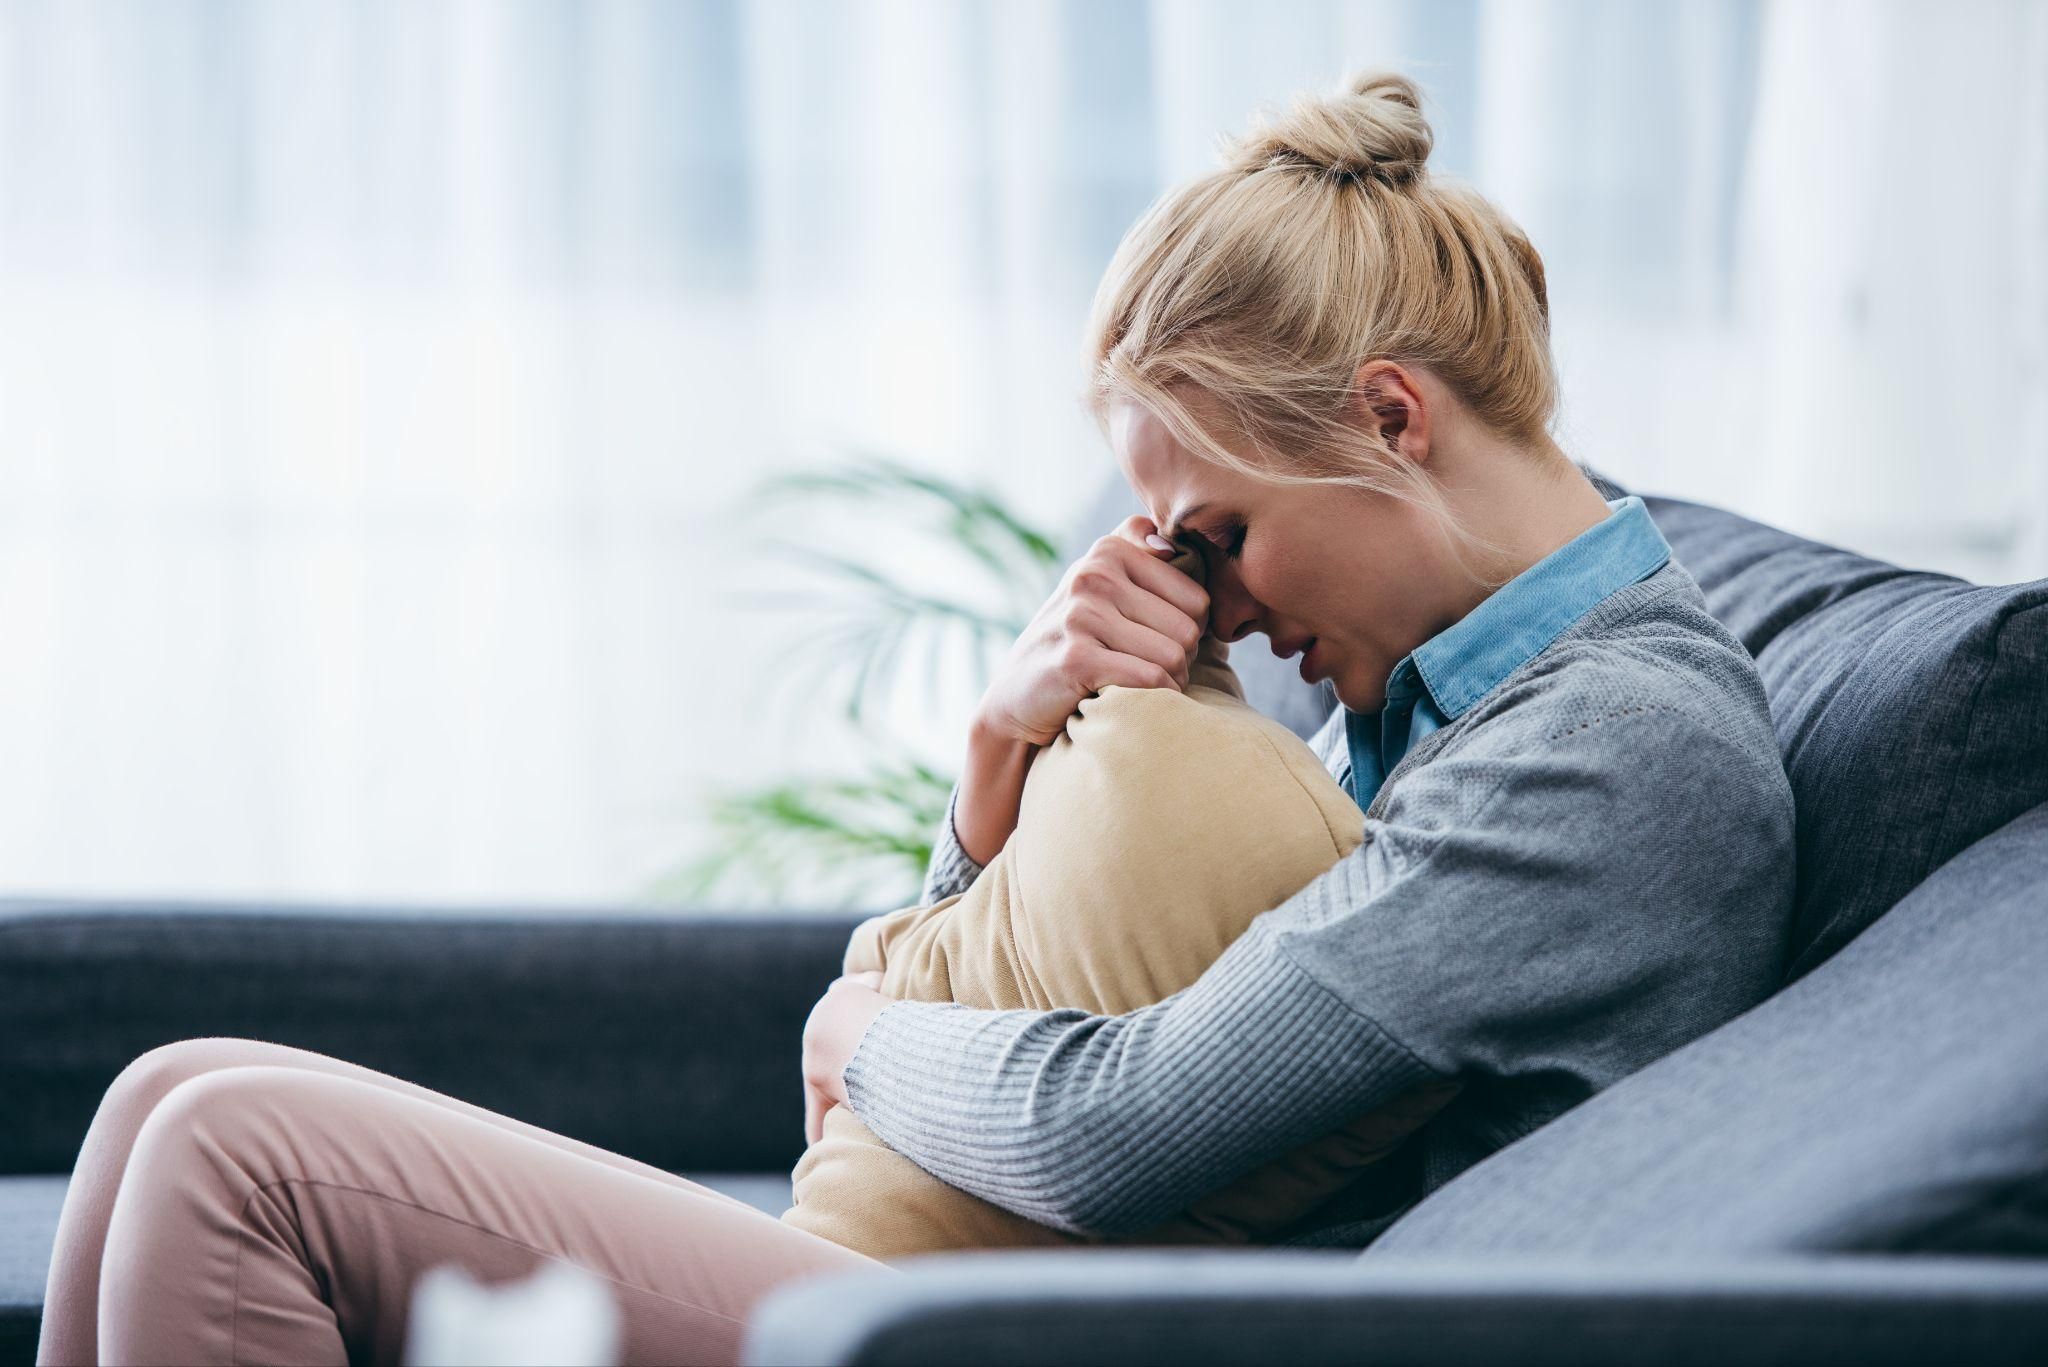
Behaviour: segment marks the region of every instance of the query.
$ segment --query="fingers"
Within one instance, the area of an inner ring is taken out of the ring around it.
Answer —
[[[1113,595],[1113,605],[1117,613],[1132,622],[1168,638],[1189,658],[1199,644],[1204,628],[1204,617],[1189,615],[1171,603],[1131,584]]]
[[[1151,527],[1149,519],[1133,516],[1113,533],[1097,542],[1097,548],[1109,556],[1122,569],[1130,582],[1171,603],[1192,619],[1201,620],[1209,608],[1209,595],[1204,587],[1186,574],[1168,564],[1172,553],[1152,549],[1143,543]]]
[[[1145,537],[1149,534],[1156,534],[1159,530],[1158,525],[1145,514],[1133,514],[1128,516],[1112,530],[1110,534],[1122,537],[1142,546]]]
[[[1186,687],[1182,680],[1150,661],[1100,647],[1094,647],[1084,658],[1084,668],[1095,683],[1091,691],[1098,692],[1112,684],[1135,688]]]
[[[1141,517],[1133,517],[1120,526],[1119,533],[1141,548],[1161,555],[1168,560],[1179,550],[1174,542],[1160,533],[1149,519]]]
[[[1181,645],[1176,637],[1116,613],[1105,612],[1093,626],[1100,642],[1111,651],[1155,665],[1171,676],[1175,686],[1185,689],[1190,666],[1188,648]],[[1159,604],[1160,611],[1173,612],[1167,605]]]

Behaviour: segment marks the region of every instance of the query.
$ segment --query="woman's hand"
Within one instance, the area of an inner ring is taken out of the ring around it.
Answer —
[[[1185,688],[1210,605],[1203,585],[1166,563],[1179,549],[1157,533],[1156,525],[1144,515],[1132,515],[1078,559],[1020,636],[979,702],[975,721],[995,735],[1036,745],[1048,745],[1060,734],[1081,700],[1108,685]]]
[[[843,975],[833,982],[812,1010],[804,1028],[802,1052],[805,1099],[805,1134],[807,1144],[820,1141],[824,1112],[846,1100],[842,1075],[869,1024],[893,999],[879,991],[883,974],[877,970]]]

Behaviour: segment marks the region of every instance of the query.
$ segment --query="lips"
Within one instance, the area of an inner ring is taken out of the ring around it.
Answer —
[[[1276,656],[1283,659],[1292,657],[1298,652],[1303,652],[1299,668],[1302,678],[1306,681],[1313,682],[1312,672],[1315,667],[1314,649],[1318,638],[1311,636],[1305,636],[1286,642],[1275,642],[1272,647]]]

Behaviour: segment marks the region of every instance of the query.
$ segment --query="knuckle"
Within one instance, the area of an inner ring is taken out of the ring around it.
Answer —
[[[1099,565],[1090,563],[1085,565],[1075,573],[1073,587],[1077,595],[1099,597],[1107,593],[1114,577]]]

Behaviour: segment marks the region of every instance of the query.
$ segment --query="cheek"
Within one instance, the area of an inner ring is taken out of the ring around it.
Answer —
[[[1273,564],[1270,558],[1262,558],[1253,552],[1233,561],[1223,562],[1241,590],[1269,612],[1285,614],[1288,610],[1285,604],[1289,594],[1288,579],[1282,568]]]
[[[1284,554],[1246,555],[1238,563],[1238,576],[1245,589],[1272,614],[1314,632],[1339,630],[1337,607],[1343,600],[1341,585],[1334,582],[1328,567],[1321,567]]]

